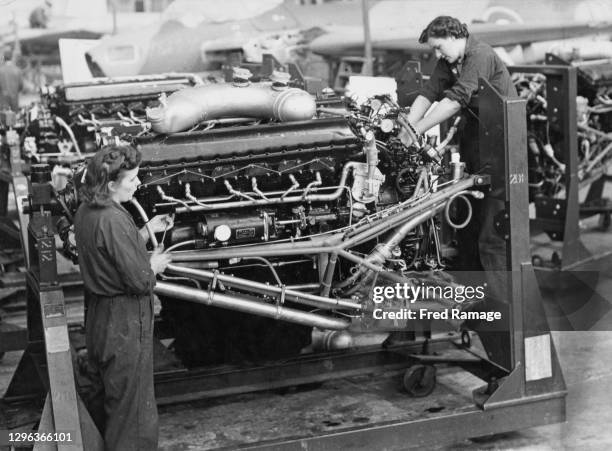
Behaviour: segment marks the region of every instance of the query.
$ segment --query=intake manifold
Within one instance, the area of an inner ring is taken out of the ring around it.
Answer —
[[[273,87],[271,83],[261,83],[244,86],[238,86],[234,84],[218,84],[190,87],[174,92],[159,107],[147,109],[147,118],[151,123],[152,129],[159,133],[169,134],[184,131],[203,121],[231,117],[250,117],[262,119],[274,119],[285,122],[308,120],[314,116],[316,109],[315,99],[305,91],[297,88],[281,88]]]

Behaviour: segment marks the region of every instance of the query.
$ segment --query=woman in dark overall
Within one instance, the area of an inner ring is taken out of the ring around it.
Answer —
[[[80,192],[83,200],[75,216],[75,237],[79,255],[79,262],[85,289],[86,316],[85,321],[89,365],[93,376],[95,392],[88,404],[93,418],[104,437],[106,450],[157,450],[158,432],[158,421],[153,382],[153,288],[156,282],[156,274],[163,271],[171,260],[159,247],[149,256],[146,247],[146,232],[138,230],[131,216],[121,204],[131,200],[140,182],[137,175],[141,158],[140,152],[131,146],[106,148],[96,153],[87,166],[84,185]],[[159,215],[153,218],[149,224],[156,233],[173,226],[172,217]]]
[[[420,134],[461,112],[463,127],[460,138],[460,152],[468,173],[487,173],[487,161],[492,157],[481,152],[478,139],[479,131],[477,92],[479,78],[486,79],[501,96],[518,97],[507,68],[492,48],[469,34],[467,26],[454,17],[440,16],[433,20],[422,32],[418,42],[427,44],[434,50],[438,60],[429,80],[424,85],[411,107],[407,119],[413,130],[402,130],[400,138],[404,144],[411,145]],[[471,200],[473,208],[473,219],[466,229],[458,230],[459,264],[457,269],[475,271],[486,271],[483,276],[475,279],[486,282],[487,303],[485,310],[502,311],[503,317],[507,311],[507,298],[508,279],[505,240],[495,232],[493,221],[494,216],[505,208],[503,201],[487,195],[484,200]],[[438,102],[425,117],[425,114],[436,100]],[[502,329],[506,329],[506,324],[500,323]]]

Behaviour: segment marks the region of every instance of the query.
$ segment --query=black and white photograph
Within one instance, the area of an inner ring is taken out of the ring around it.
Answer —
[[[612,1],[601,0],[0,0],[0,451],[156,451],[243,450],[305,451],[610,450],[612,441]]]

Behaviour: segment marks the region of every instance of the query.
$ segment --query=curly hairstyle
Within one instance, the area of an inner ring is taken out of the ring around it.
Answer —
[[[429,24],[422,32],[419,38],[419,43],[426,43],[430,37],[435,38],[445,38],[449,37],[462,38],[467,38],[469,34],[466,24],[451,16],[439,16],[432,20]]]
[[[142,156],[139,150],[131,146],[110,146],[104,148],[97,152],[89,162],[85,171],[85,176],[84,185],[81,186],[79,193],[83,201],[94,207],[103,207],[109,205],[111,201],[111,197],[108,185],[110,181],[118,181],[122,175],[122,172],[131,170],[139,166]]]

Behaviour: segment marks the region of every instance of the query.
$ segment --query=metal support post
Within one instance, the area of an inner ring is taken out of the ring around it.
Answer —
[[[565,386],[545,315],[541,297],[531,262],[529,240],[527,160],[523,157],[526,145],[525,100],[502,98],[487,81],[480,80],[479,87],[480,119],[480,139],[481,153],[489,163],[492,184],[490,196],[504,202],[505,207],[499,216],[505,223],[501,226],[502,235],[506,239],[507,277],[508,283],[507,292],[509,321],[507,327],[508,340],[496,342],[504,347],[497,350],[510,358],[511,372],[508,377],[475,395],[484,395],[481,404],[485,410],[518,402],[530,402],[528,397],[540,395],[563,398],[565,394]]]

